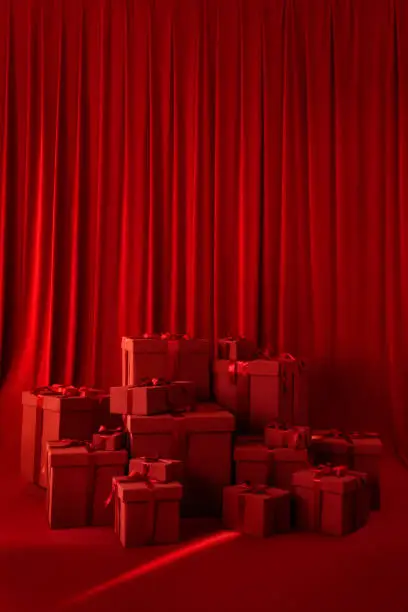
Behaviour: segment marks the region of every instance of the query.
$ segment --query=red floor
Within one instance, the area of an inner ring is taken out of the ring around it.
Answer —
[[[0,611],[5,612],[67,609],[74,610],[157,612],[161,611],[262,610],[275,612],[298,611],[367,611],[408,612],[408,473],[394,459],[385,459],[383,471],[383,510],[373,515],[369,525],[359,532],[345,538],[335,539],[306,534],[294,534],[263,540],[254,540],[228,534],[224,536],[218,524],[192,522],[184,525],[184,540],[181,546],[123,550],[110,529],[90,529],[53,532],[47,528],[44,511],[44,493],[34,487],[26,486],[3,473],[1,525]],[[96,592],[85,595],[94,587],[102,587]],[[81,601],[72,603],[72,598],[82,597]],[[214,539],[212,532],[222,534]]]

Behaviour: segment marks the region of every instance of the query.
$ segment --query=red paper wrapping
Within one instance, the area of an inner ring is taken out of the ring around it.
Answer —
[[[145,334],[144,336],[126,337],[122,337],[122,385],[126,386],[138,384],[144,379],[149,378],[166,378],[168,373],[168,340],[160,335],[151,335]]]
[[[149,416],[164,413],[168,410],[167,399],[167,393],[170,385],[159,383],[146,386],[135,386],[111,387],[110,392],[111,399],[110,404],[111,412],[124,415],[129,414],[143,416]]]
[[[127,434],[123,426],[113,429],[109,429],[104,426],[101,426],[96,434],[93,434],[92,441],[93,446],[98,450],[105,450],[110,451],[126,449],[127,445]]]
[[[295,473],[292,480],[292,490],[295,496],[296,508],[296,523],[300,529],[310,531],[318,531],[330,535],[345,535],[361,527],[368,520],[369,494],[366,484],[366,476],[360,473],[348,472],[346,467],[342,468],[324,468],[312,469]]]
[[[48,442],[48,456],[49,488],[47,494],[47,510],[50,527],[54,529],[76,527],[82,527],[88,525],[102,526],[113,525],[113,507],[107,506],[105,502],[112,488],[112,477],[123,475],[127,465],[128,457],[126,451],[97,451],[91,452],[84,446],[70,446],[70,441]]]
[[[272,482],[273,486],[277,487],[284,490],[291,490],[292,476],[297,471],[306,469],[309,467],[308,454],[306,449],[277,448],[271,450],[273,458],[273,469]]]
[[[305,426],[291,426],[277,422],[275,422],[268,425],[265,429],[265,444],[270,448],[282,448],[305,449],[309,447],[311,438],[310,428]]]
[[[249,390],[248,363],[241,361],[234,362],[223,360],[215,360],[213,366],[213,375],[214,393],[216,400],[219,405],[228,409],[234,414],[236,421],[237,431],[244,433],[249,430]]]
[[[116,484],[115,517],[115,530],[121,542],[124,547],[134,547],[152,544],[168,544],[177,542],[179,538],[180,505],[183,489],[181,483],[158,483],[150,484],[146,482],[129,482],[119,480]]]
[[[256,351],[256,344],[253,342],[243,337],[238,337],[236,338],[230,337],[218,339],[218,357],[220,360],[241,361],[247,361],[254,358]]]
[[[234,452],[235,468],[235,478],[236,482],[250,482],[255,485],[272,485],[274,470],[274,460],[273,451],[261,444],[243,444],[235,446]]]
[[[180,460],[146,457],[139,457],[141,458],[131,459],[129,466],[129,471],[139,473],[146,476],[155,481],[162,482],[181,481],[183,476],[182,463]]]
[[[196,396],[199,401],[207,401],[210,396],[210,345],[208,340],[200,339],[189,339],[185,337],[175,339],[169,339],[168,347],[169,353],[169,365],[168,376],[171,380],[180,381],[191,381],[195,384],[196,392]]]
[[[223,494],[223,521],[226,528],[246,534],[258,537],[267,537],[275,533],[284,533],[290,530],[290,496],[288,492],[273,488],[264,487],[260,488],[244,484],[245,485],[225,486]]]

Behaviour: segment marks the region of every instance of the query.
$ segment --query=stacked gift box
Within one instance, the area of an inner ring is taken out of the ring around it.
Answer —
[[[52,528],[82,527],[92,525],[113,526],[123,546],[176,542],[179,538],[180,516],[222,516],[225,527],[247,534],[264,537],[294,528],[338,535],[348,533],[363,526],[367,521],[370,509],[379,509],[379,469],[382,444],[377,434],[355,432],[346,434],[337,430],[311,431],[308,425],[307,378],[304,363],[288,354],[275,355],[269,350],[260,352],[254,343],[244,338],[225,338],[217,342],[217,357],[212,361],[209,341],[173,334],[151,335],[122,338],[122,387],[111,387],[109,395],[98,390],[54,385],[23,394],[22,471],[26,478],[46,488],[48,520]]]

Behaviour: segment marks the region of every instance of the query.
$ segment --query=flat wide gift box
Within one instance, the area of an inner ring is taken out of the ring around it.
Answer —
[[[160,382],[159,380],[154,379],[148,382],[152,384],[145,383],[141,383],[137,385],[132,385],[117,387],[111,387],[110,392],[110,407],[111,413],[124,415],[129,414],[146,416],[164,413],[168,410],[167,399],[168,385]]]
[[[109,395],[103,395],[90,397],[77,395],[73,396],[58,394],[44,395],[31,392],[22,392],[23,413],[21,449],[21,470],[24,477],[33,482],[43,487],[47,487],[46,445],[49,440],[70,439],[91,440],[93,433],[97,431],[99,427],[109,421]]]
[[[368,521],[370,504],[370,494],[367,484],[367,478],[365,474],[348,470],[341,468],[329,468],[311,469],[294,473],[292,481],[292,491],[294,495],[295,503],[296,524],[299,529],[309,531],[318,531],[325,534],[338,536],[347,534],[363,526]]]
[[[195,386],[197,401],[207,401],[210,397],[210,345],[208,340],[182,337],[174,340],[171,336],[168,342],[169,366],[168,376],[170,380],[179,381],[192,381]]]
[[[223,522],[225,527],[245,534],[260,537],[268,537],[276,533],[287,533],[290,529],[290,496],[288,492],[273,488],[245,485],[225,486],[223,493]]]
[[[250,412],[249,399],[249,387],[248,366],[247,362],[238,361],[234,362],[222,359],[213,361],[213,386],[215,399],[219,405],[226,408],[232,412],[236,419],[236,423],[237,431],[243,433],[249,431],[249,416]]]
[[[234,417],[229,412],[220,410],[215,404],[198,404],[196,410],[178,415],[167,414],[149,417],[127,416],[127,424],[131,440],[131,456],[136,458],[141,456],[180,459],[183,463],[183,485],[185,486],[183,498],[183,514],[194,515],[220,514],[222,503],[222,488],[231,482],[232,452],[232,436],[235,426]]]
[[[168,483],[133,482],[127,477],[114,480],[115,496],[115,531],[124,547],[135,547],[150,544],[170,544],[179,541],[180,506],[183,490],[182,484],[176,482]]]
[[[168,343],[167,339],[160,336],[152,336],[144,335],[146,336],[122,337],[121,347],[122,349],[122,386],[139,384],[145,379],[161,378],[166,379],[168,375]]]
[[[307,417],[305,409],[296,399],[297,395],[297,386],[299,382],[300,371],[298,362],[292,356],[278,356],[269,358],[259,359],[248,362],[248,374],[250,378],[250,428],[252,432],[257,433],[263,432],[264,428],[272,421],[279,420],[300,425],[307,425]]]
[[[113,525],[114,512],[113,505],[107,505],[106,502],[112,490],[112,481],[114,477],[124,475],[128,461],[128,455],[125,450],[113,451],[90,451],[84,446],[69,446],[76,442],[64,441],[48,443],[48,461],[49,483],[47,494],[47,510],[49,523],[51,528],[66,528],[83,527],[87,525],[102,526]]]
[[[139,458],[131,459],[129,465],[129,473],[138,473],[147,476],[153,481],[164,482],[178,481],[182,480],[183,474],[183,465],[181,461],[173,459],[156,458],[148,457],[141,457]]]

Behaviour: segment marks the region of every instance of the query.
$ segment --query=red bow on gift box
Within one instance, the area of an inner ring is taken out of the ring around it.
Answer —
[[[191,338],[188,333],[181,334],[166,332],[161,335],[161,339],[170,340],[182,340],[182,339],[186,340],[190,340]]]
[[[114,497],[119,483],[145,483],[147,487],[151,490],[153,490],[158,481],[150,478],[147,474],[142,474],[136,471],[133,471],[126,476],[116,477],[113,482],[111,493],[105,502],[105,507],[107,507],[112,501]]]
[[[331,476],[335,476],[339,478],[346,476],[348,471],[348,467],[344,465],[340,466],[333,466],[329,464],[321,465],[314,469],[313,468],[314,480],[319,482],[322,477]]]
[[[39,396],[45,396],[52,395],[70,397],[98,397],[106,393],[103,390],[99,389],[92,388],[84,386],[78,388],[72,385],[68,385],[52,384],[54,385],[40,387],[33,390],[32,394]]]

